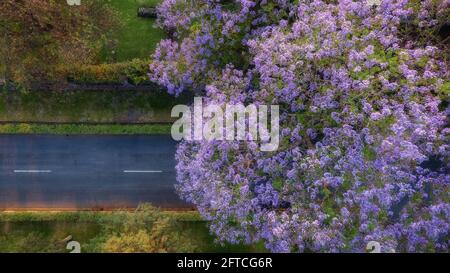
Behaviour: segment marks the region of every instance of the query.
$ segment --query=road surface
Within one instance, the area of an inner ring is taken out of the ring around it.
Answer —
[[[146,202],[165,208],[185,208],[191,206],[181,201],[175,193],[175,158],[176,143],[168,136],[60,136],[20,135],[0,135],[0,210],[13,209],[107,209],[136,207],[139,203]]]

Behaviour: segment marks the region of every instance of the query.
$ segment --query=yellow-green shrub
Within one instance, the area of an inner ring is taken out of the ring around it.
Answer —
[[[133,59],[133,60],[125,62],[110,64],[76,66],[67,71],[67,79],[71,82],[82,84],[120,84],[127,81],[131,84],[136,85],[150,83],[147,75],[148,71],[149,60]]]

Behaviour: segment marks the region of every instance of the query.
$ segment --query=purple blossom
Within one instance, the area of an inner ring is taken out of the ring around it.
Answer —
[[[439,48],[432,46],[421,46],[413,41],[404,41],[400,30],[405,19],[420,18],[420,28],[435,26],[436,12],[430,12],[430,6],[448,7],[448,1],[423,1],[418,11],[411,9],[407,0],[382,0],[379,6],[372,7],[364,1],[301,1],[297,4],[282,0],[264,1],[236,0],[233,9],[227,9],[217,1],[195,1],[191,4],[176,5],[187,1],[165,0],[159,8],[162,15],[160,21],[163,26],[176,29],[178,41],[163,40],[155,53],[150,75],[151,79],[167,88],[173,95],[189,90],[203,94],[209,102],[221,103],[232,102],[281,105],[281,146],[277,152],[265,153],[256,150],[254,141],[235,142],[217,141],[181,142],[176,153],[178,191],[183,198],[195,204],[220,241],[254,243],[262,240],[272,252],[310,251],[327,252],[363,252],[368,241],[376,240],[383,244],[383,251],[412,252],[448,252],[450,238],[449,167],[448,108],[444,111],[437,92],[448,78],[448,70]]]

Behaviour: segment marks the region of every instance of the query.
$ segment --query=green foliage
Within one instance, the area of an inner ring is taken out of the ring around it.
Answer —
[[[187,252],[195,251],[200,252],[264,252],[264,246],[260,244],[251,246],[235,245],[219,245],[214,242],[214,237],[209,234],[206,223],[201,218],[197,211],[162,211],[153,208],[148,205],[144,205],[134,212],[121,211],[103,212],[0,212],[0,253],[21,252],[68,252],[62,240],[70,235],[81,244],[82,253],[104,252],[107,245],[107,250],[115,252],[147,251],[149,246],[165,246],[152,249],[156,252],[164,250]],[[152,235],[148,230],[153,230],[158,236]],[[158,239],[166,238],[163,245]],[[153,224],[158,220],[158,224]]]
[[[84,124],[34,124],[21,123],[19,124],[0,124],[0,134],[44,134],[67,135],[75,135],[79,134],[96,135],[102,134],[113,135],[124,135],[147,134],[170,134],[171,126],[168,124],[151,124],[133,125],[129,124],[125,125],[119,124],[90,125]]]
[[[439,91],[439,95],[440,95],[442,99],[447,98],[448,98],[449,95],[450,97],[450,81],[446,81],[441,87]]]
[[[106,252],[117,253],[167,253],[168,251],[166,245],[168,238],[166,235],[162,234],[159,228],[160,224],[158,223],[154,223],[158,228],[157,230],[149,232],[143,231],[145,230],[140,230],[136,233],[126,233],[118,235],[114,235],[108,239],[108,240],[105,244],[104,249]]]
[[[449,51],[448,43],[449,39],[448,32],[448,23],[450,20],[450,12],[438,5],[443,1],[432,0],[428,1],[418,0],[409,0],[408,5],[414,10],[414,14],[420,14],[421,6],[425,2],[427,2],[426,9],[428,15],[432,15],[432,19],[437,23],[430,27],[424,28],[418,27],[421,20],[418,15],[402,23],[402,35],[404,39],[413,39],[418,45],[426,45],[433,44],[444,49],[445,53],[448,57]]]
[[[124,253],[137,253],[135,252],[154,253],[181,252],[194,252],[197,248],[191,238],[180,232],[182,229],[178,222],[163,214],[157,209],[149,205],[140,205],[133,214],[125,214],[118,225],[116,222],[112,226],[113,233],[106,223],[107,234],[108,232],[108,238],[104,245],[103,249],[105,252]]]
[[[12,0],[1,0],[0,5],[0,56],[0,72],[5,79],[21,86],[30,87],[37,83],[56,84],[63,80],[62,68],[67,64],[82,64],[94,62],[98,55],[102,44],[109,40],[107,35],[118,23],[116,14],[104,1],[92,0],[83,0],[83,5],[77,6],[70,6],[64,1],[51,1],[29,0],[25,2]]]
[[[166,37],[165,32],[161,29],[155,27],[155,20],[139,18],[136,13],[139,6],[156,6],[161,1],[157,0],[84,0],[82,5],[78,7],[69,6],[63,1],[56,1],[44,2],[37,0],[29,0],[25,6],[12,0],[6,0],[0,2],[0,75],[0,79],[4,78],[21,86],[29,88],[39,85],[51,85],[56,87],[64,83],[68,69],[74,69],[73,73],[69,72],[69,76],[73,76],[74,81],[94,83],[122,83],[124,79],[128,79],[133,85],[148,82],[147,78],[148,62],[133,59],[137,58],[148,59],[160,40]],[[113,63],[124,62],[111,67],[104,65],[94,66],[103,62]]]
[[[374,160],[377,158],[377,154],[376,154],[375,150],[374,150],[370,147],[369,146],[365,146],[363,152],[364,158],[367,160],[373,161]]]
[[[148,71],[149,60],[134,59],[126,62],[110,64],[88,65],[72,67],[67,72],[67,79],[71,82],[82,84],[122,84],[126,81],[134,85],[149,84],[150,82],[147,75]]]
[[[0,222],[7,222],[11,223],[20,222],[30,222],[34,223],[39,222],[81,222],[86,223],[86,222],[99,224],[110,219],[121,218],[116,215],[126,215],[125,211],[105,211],[101,212],[93,211],[63,212],[59,211],[27,212],[0,212]],[[160,211],[164,216],[169,217],[177,221],[184,222],[203,221],[201,217],[197,211]]]
[[[140,123],[171,122],[170,111],[173,106],[177,104],[185,104],[190,98],[185,95],[179,98],[175,99],[163,91],[149,87],[148,91],[144,90],[136,91],[90,91],[58,92],[14,92],[0,91],[0,121],[31,122],[94,123]]]
[[[32,253],[59,253],[64,252],[64,244],[60,241],[53,239],[49,240],[45,234],[33,231],[28,233],[14,236],[10,236],[0,235],[0,242],[4,242],[0,247],[0,252],[9,252]]]
[[[276,178],[272,183],[273,188],[276,190],[281,192],[283,188],[284,183],[283,182],[282,178]]]

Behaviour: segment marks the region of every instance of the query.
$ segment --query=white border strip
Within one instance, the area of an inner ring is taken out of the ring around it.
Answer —
[[[164,171],[158,170],[125,170],[122,172],[127,173],[161,173]]]
[[[53,171],[49,170],[14,170],[14,173],[50,173]]]

